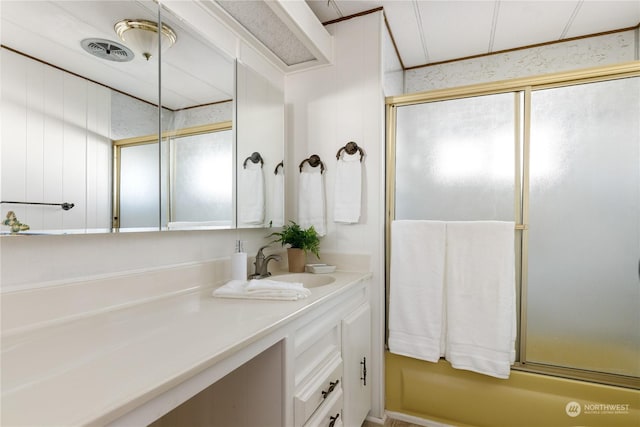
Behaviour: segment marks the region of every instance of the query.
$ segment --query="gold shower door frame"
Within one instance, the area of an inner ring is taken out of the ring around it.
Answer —
[[[611,66],[597,67],[568,72],[548,74],[539,76],[423,92],[386,98],[386,161],[385,242],[385,300],[385,344],[388,340],[388,325],[391,242],[391,222],[395,219],[396,133],[398,107],[441,101],[505,93],[514,93],[515,115],[514,139],[515,149],[515,166],[514,174],[515,186],[514,203],[516,238],[516,267],[518,332],[516,362],[513,369],[626,387],[640,388],[640,380],[636,378],[572,368],[550,366],[526,361],[527,295],[527,277],[529,202],[529,165],[531,92],[538,90],[640,76],[640,62],[634,61]]]

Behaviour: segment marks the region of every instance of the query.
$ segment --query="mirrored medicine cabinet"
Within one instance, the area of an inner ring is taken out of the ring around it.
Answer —
[[[260,74],[221,51],[194,28],[154,1],[6,1],[1,2],[2,30],[2,179],[1,183],[2,221],[10,210],[18,221],[29,226],[18,234],[61,234],[261,227],[282,223],[282,200],[277,189],[277,166],[284,158],[284,94]],[[119,37],[115,30],[116,23],[124,20],[163,24],[175,35],[173,41],[155,30],[156,48],[149,53]],[[245,222],[237,203],[263,197],[263,215]],[[262,179],[243,186],[245,161]],[[11,228],[3,224],[2,234],[11,234]],[[262,162],[254,163],[255,152]]]

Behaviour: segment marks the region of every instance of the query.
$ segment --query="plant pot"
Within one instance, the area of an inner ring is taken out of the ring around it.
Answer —
[[[295,272],[297,273],[304,272],[305,269],[306,257],[304,250],[297,248],[287,248],[288,260],[288,268],[289,272]]]

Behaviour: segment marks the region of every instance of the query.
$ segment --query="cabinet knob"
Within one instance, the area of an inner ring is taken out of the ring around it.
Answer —
[[[326,391],[322,391],[322,394],[323,398],[326,398],[335,388],[339,383],[339,380],[337,380],[333,382],[330,382],[330,386],[329,387]]]
[[[340,415],[338,412],[335,416],[331,416],[330,419],[329,427],[333,427],[335,424]]]

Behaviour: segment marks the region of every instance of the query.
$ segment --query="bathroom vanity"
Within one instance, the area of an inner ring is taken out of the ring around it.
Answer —
[[[168,271],[137,274],[3,294],[3,307],[14,307],[3,315],[2,355],[2,425],[22,425],[140,425],[309,426],[360,426],[371,407],[370,381],[367,377],[370,349],[369,273],[334,272],[321,282],[311,274],[311,297],[296,301],[268,301],[212,298],[210,294],[215,285],[198,283],[199,278],[223,267],[189,265]],[[51,311],[48,306],[61,304],[64,308]],[[185,283],[174,283],[177,277],[185,277]]]

